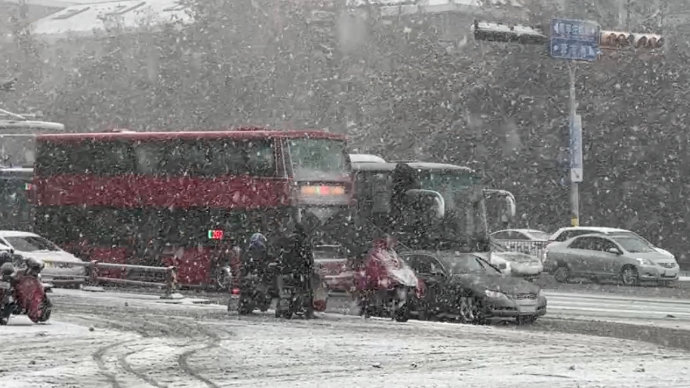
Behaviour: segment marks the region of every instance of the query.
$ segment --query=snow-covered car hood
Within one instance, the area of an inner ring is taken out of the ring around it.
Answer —
[[[78,262],[83,262],[79,258],[65,251],[37,251],[29,252],[19,251],[15,251],[15,253],[20,255],[25,258],[29,258],[29,257],[41,260],[44,262],[55,261]]]
[[[666,256],[675,260],[675,256],[673,254],[666,250],[658,247],[654,247],[655,250],[661,254],[665,255]]]
[[[463,286],[469,287],[480,293],[484,293],[484,290],[498,291],[510,295],[526,293],[532,293],[537,294],[541,288],[520,278],[505,276],[474,274],[459,274],[452,276],[451,282],[460,284]]]
[[[627,252],[626,257],[646,259],[658,264],[665,263],[675,263],[677,264],[675,260],[672,255],[670,256],[667,255],[658,251],[652,252]]]

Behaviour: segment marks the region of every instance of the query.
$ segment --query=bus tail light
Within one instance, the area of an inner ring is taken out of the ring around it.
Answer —
[[[305,185],[300,187],[300,194],[303,196],[332,196],[345,195],[345,187],[337,185]]]

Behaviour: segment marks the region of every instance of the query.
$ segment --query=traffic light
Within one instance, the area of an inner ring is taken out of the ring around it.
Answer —
[[[472,29],[475,40],[481,40],[501,42],[515,42],[523,44],[544,44],[548,42],[548,37],[538,28],[519,25],[510,26],[498,23],[479,22],[475,19]]]
[[[638,49],[657,49],[662,47],[664,43],[664,39],[661,35],[641,33],[635,33],[612,31],[601,31],[600,42],[600,47],[603,49],[613,49],[627,47],[632,47]]]

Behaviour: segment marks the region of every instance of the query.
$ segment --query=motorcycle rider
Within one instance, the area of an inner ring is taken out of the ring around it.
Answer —
[[[301,223],[296,223],[294,232],[286,238],[282,239],[280,259],[281,263],[282,273],[291,276],[293,280],[301,279],[299,286],[305,294],[304,302],[303,306],[305,317],[309,319],[314,318],[314,291],[312,285],[312,277],[314,273],[314,259],[311,241],[304,227]]]
[[[239,305],[238,310],[240,314],[251,312],[245,307],[251,304],[251,299],[254,291],[251,287],[251,282],[248,281],[249,276],[254,275],[263,281],[267,273],[268,264],[269,260],[269,256],[266,237],[260,233],[254,233],[250,238],[249,244],[247,250],[241,254],[240,271],[240,280],[241,278]]]
[[[359,288],[360,314],[368,317],[380,309],[389,292],[395,283],[402,282],[415,288],[415,292],[419,295],[423,288],[421,283],[408,266],[400,259],[395,250],[396,241],[392,236],[386,234],[373,241],[373,246],[366,257],[363,270],[359,272],[357,282]]]

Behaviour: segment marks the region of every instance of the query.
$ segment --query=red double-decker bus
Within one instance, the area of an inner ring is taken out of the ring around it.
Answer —
[[[183,285],[212,285],[232,246],[242,246],[253,232],[263,232],[271,241],[298,219],[315,229],[338,230],[326,227],[336,214],[346,214],[353,197],[353,184],[345,136],[319,131],[274,131],[250,128],[229,131],[185,132],[132,132],[42,135],[38,137],[34,184],[36,203],[35,231],[64,246],[83,258],[111,262],[177,266],[179,283]]]

